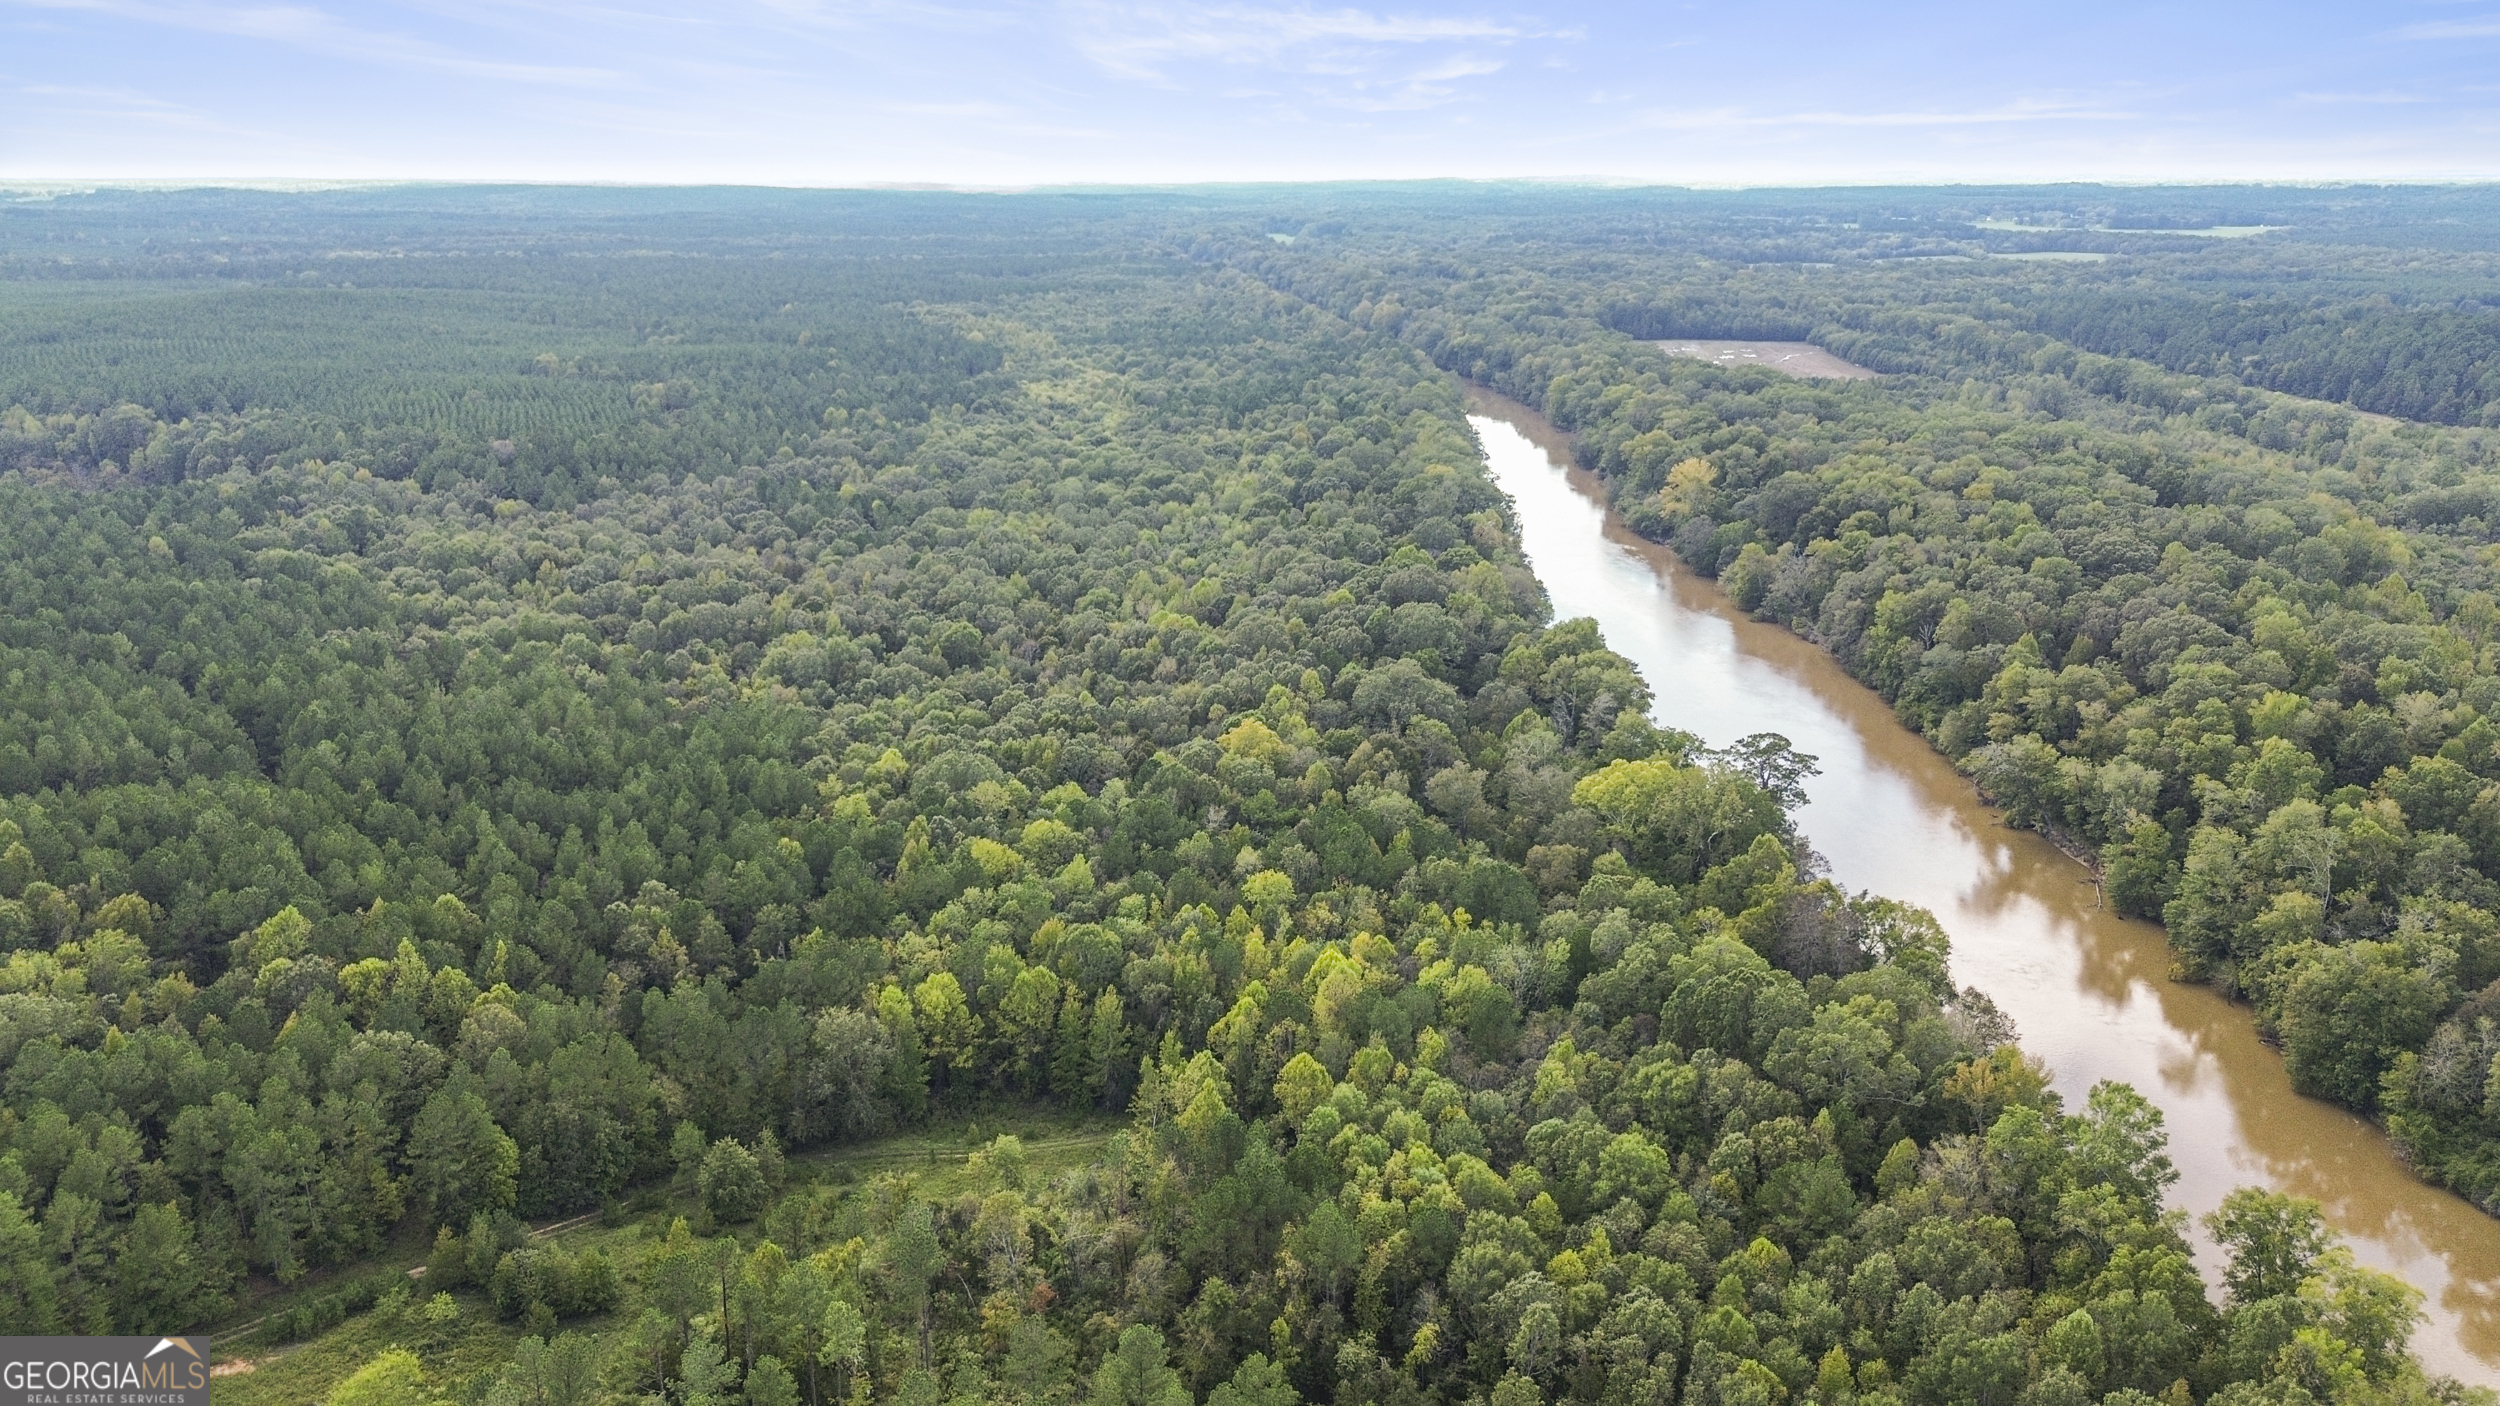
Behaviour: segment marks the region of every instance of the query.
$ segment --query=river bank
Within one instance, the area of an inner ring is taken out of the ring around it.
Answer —
[[[2120,917],[2103,906],[2091,871],[2038,834],[2007,828],[1966,779],[1822,649],[1778,627],[1753,620],[1659,545],[1636,536],[1608,511],[1602,484],[1572,465],[1567,438],[1529,406],[1471,387],[1468,405],[1494,479],[1515,501],[1527,553],[1561,617],[1594,616],[1611,647],[1636,662],[1656,693],[1655,718],[1721,744],[1755,731],[1780,731],[1823,764],[1798,822],[1840,883],[1929,907],[1953,937],[1955,978],[1985,991],[2018,1023],[2025,1048],[2046,1060],[2071,1107],[2101,1079],[2128,1081],[2164,1110],[2181,1181],[2171,1199],[2192,1217],[2212,1209],[2233,1186],[2256,1183],[2316,1199],[2359,1258],[2423,1289],[2427,1320],[2414,1346],[2430,1370],[2500,1386],[2500,1222],[2412,1176],[2377,1128],[2350,1113],[2293,1092],[2278,1055],[2257,1037],[2248,1013],[2207,988],[2168,981],[2172,955],[2160,927]],[[2220,1261],[2196,1232],[2209,1281]]]

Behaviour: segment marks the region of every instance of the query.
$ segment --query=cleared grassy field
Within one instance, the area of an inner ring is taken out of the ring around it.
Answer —
[[[323,1400],[338,1383],[388,1348],[402,1346],[418,1353],[430,1384],[446,1399],[461,1399],[463,1383],[506,1362],[523,1328],[497,1319],[483,1291],[472,1286],[449,1295],[449,1313],[418,1277],[406,1280],[406,1290],[305,1341],[281,1344],[259,1341],[257,1326],[303,1300],[340,1291],[344,1278],[324,1277],[258,1295],[216,1334],[213,1398],[222,1406],[301,1406]],[[1028,1179],[1044,1181],[1093,1162],[1126,1120],[992,1110],[891,1137],[789,1159],[781,1199],[804,1196],[837,1200],[882,1175],[906,1176],[920,1197],[941,1203],[985,1186],[972,1155],[1009,1133],[1023,1142]],[[604,1333],[633,1319],[636,1262],[643,1244],[660,1239],[677,1216],[700,1223],[696,1200],[652,1186],[615,1211],[539,1227],[533,1237],[576,1253],[596,1248],[615,1263],[628,1288],[625,1299],[614,1313],[566,1321],[564,1330]],[[358,1268],[357,1278],[382,1270],[402,1274],[421,1266],[431,1242],[412,1235],[390,1255]],[[750,1246],[765,1238],[771,1212],[751,1224],[720,1228]]]
[[[1678,339],[1652,342],[1670,355],[1712,361],[1723,366],[1757,365],[1800,378],[1831,379],[1871,379],[1878,374],[1810,343],[1695,339]]]

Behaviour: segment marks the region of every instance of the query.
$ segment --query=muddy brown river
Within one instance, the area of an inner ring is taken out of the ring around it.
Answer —
[[[2413,1346],[2428,1368],[2474,1383],[2500,1386],[2500,1222],[2413,1177],[2370,1123],[2291,1090],[2279,1056],[2257,1039],[2248,1013],[2204,988],[2166,980],[2170,958],[2161,929],[2104,910],[2088,870],[2033,833],[2007,829],[1958,772],[1817,646],[1743,615],[1716,588],[1612,518],[1597,479],[1569,466],[1566,438],[1528,407],[1474,389],[1468,407],[1493,477],[1515,502],[1528,557],[1552,597],[1556,618],[1595,617],[1610,646],[1635,662],[1656,693],[1655,718],[1720,746],[1750,732],[1779,731],[1822,764],[1799,823],[1840,884],[1928,907],[1952,935],[1955,979],[1983,990],[2017,1022],[2023,1046],[2046,1061],[2071,1109],[2098,1080],[2129,1082],[2166,1112],[2170,1153],[2182,1176],[2171,1201],[2194,1217],[2213,1209],[2232,1187],[2255,1183],[2315,1199],[2362,1260],[2422,1289],[2428,1317]],[[2210,1283],[2220,1262],[2200,1229],[2193,1232]]]

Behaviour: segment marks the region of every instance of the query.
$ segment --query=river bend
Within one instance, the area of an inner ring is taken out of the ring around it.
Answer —
[[[1798,821],[1840,884],[1928,907],[1952,935],[1955,980],[1982,989],[2017,1022],[2024,1048],[2046,1060],[2070,1109],[2101,1079],[2129,1082],[2164,1110],[2179,1180],[2171,1202],[2199,1217],[2235,1186],[2254,1183],[2316,1199],[2362,1261],[2401,1276],[2425,1292],[2427,1319],[2413,1346],[2430,1371],[2500,1386],[2500,1222],[2413,1177],[2370,1123],[2291,1090],[2279,1057],[2256,1037],[2249,1015],[2205,988],[2166,980],[2170,958],[2161,929],[2104,910],[2089,871],[2035,834],[2006,828],[1955,769],[1817,646],[1741,613],[1717,589],[1612,517],[1596,478],[1572,467],[1566,438],[1531,408],[1474,388],[1467,406],[1493,478],[1514,502],[1527,554],[1561,618],[1594,617],[1611,647],[1634,662],[1655,692],[1654,719],[1722,745],[1750,732],[1778,731],[1822,764]],[[2211,1282],[2220,1261],[2197,1229],[2199,1258]]]

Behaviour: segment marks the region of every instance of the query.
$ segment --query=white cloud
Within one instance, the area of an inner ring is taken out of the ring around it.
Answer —
[[[235,131],[226,124],[214,120],[195,108],[130,89],[32,83],[14,90],[34,99],[51,115],[98,119],[111,119],[209,131]]]
[[[1973,110],[1920,110],[1859,112],[1816,110],[1765,114],[1724,107],[1704,110],[1656,110],[1643,114],[1641,125],[1667,129],[1725,129],[1818,127],[1847,128],[1917,128],[1977,126],[2064,121],[2123,121],[2137,118],[2137,113],[2078,102],[2034,99]]]
[[[334,57],[498,81],[573,87],[618,86],[623,76],[607,69],[523,63],[470,54],[414,36],[357,28],[315,8],[285,4],[236,6],[189,3],[135,3],[131,0],[0,0],[18,8],[88,12],[166,27],[255,39]]]
[[[2499,119],[2476,43],[2500,37],[2500,0],[2418,1],[2383,15],[2317,4],[2213,48],[2220,20],[2171,45],[2136,45],[2082,21],[2015,25],[2001,38],[1938,30],[1966,47],[1947,78],[1904,58],[1926,20],[1832,6],[1812,25],[1777,7],[1537,6],[1522,0],[0,0],[0,81],[58,86],[0,92],[0,172],[138,176],[246,171],[375,176],[1027,182],[1592,173],[1712,181],[2248,176],[2490,176]]]
[[[1319,94],[1321,100],[1363,111],[1410,111],[1441,105],[1460,96],[1453,80],[1488,75],[1504,68],[1502,61],[1474,56],[1458,56],[1387,84],[1356,78],[1341,95]]]
[[[1513,40],[1529,36],[1529,31],[1490,19],[1460,16],[1382,15],[1348,8],[1334,11],[1079,0],[1063,8],[1073,44],[1096,64],[1127,77],[1164,82],[1166,66],[1187,61],[1282,67],[1301,72],[1367,72],[1389,51],[1418,45]]]
[[[2500,17],[2473,20],[2438,21],[2419,23],[2402,27],[2395,32],[2398,39],[2421,40],[2500,37]]]
[[[1453,58],[1431,68],[1412,75],[1411,82],[1433,82],[1464,77],[1484,75],[1499,71],[1504,65],[1502,61],[1470,56]]]

